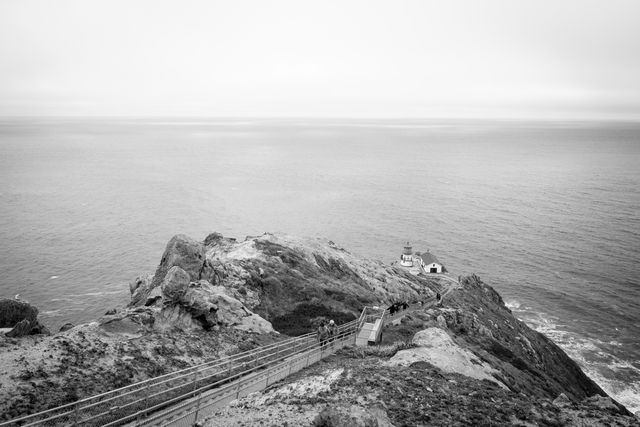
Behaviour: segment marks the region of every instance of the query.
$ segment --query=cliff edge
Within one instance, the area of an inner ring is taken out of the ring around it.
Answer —
[[[551,340],[527,327],[507,310],[499,294],[475,275],[463,278],[455,285],[434,275],[413,275],[399,267],[357,257],[328,240],[302,238],[268,233],[238,241],[213,232],[202,243],[180,234],[169,241],[154,275],[138,276],[130,285],[131,300],[128,306],[110,310],[101,318],[88,324],[74,326],[53,335],[32,334],[21,338],[0,337],[0,412],[4,420],[15,418],[216,358],[312,331],[317,319],[332,318],[339,324],[356,318],[365,305],[386,306],[399,301],[410,302],[412,309],[384,329],[382,346],[346,349],[256,395],[251,395],[217,414],[211,425],[236,425],[240,423],[343,425],[349,420],[356,425],[369,425],[371,417],[380,425],[458,425],[492,423],[527,425],[638,425],[638,420],[603,391]],[[446,293],[442,306],[428,307],[420,304],[438,293]]]

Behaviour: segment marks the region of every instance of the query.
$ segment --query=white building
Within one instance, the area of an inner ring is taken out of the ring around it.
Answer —
[[[427,252],[420,254],[418,258],[421,266],[425,273],[442,273],[444,268],[444,267],[438,260],[434,255],[427,251]]]

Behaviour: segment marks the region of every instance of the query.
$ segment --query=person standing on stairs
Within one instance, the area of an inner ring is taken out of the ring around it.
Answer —
[[[328,329],[329,341],[331,344],[332,347],[334,342],[337,336],[338,332],[338,328],[333,319],[329,321]]]
[[[323,320],[318,327],[317,332],[317,338],[320,344],[322,350],[325,347],[327,340],[329,336],[329,331],[327,327],[324,322]]]

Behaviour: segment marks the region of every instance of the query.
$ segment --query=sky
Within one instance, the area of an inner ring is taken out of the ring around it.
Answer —
[[[234,0],[230,1],[168,0],[1,0],[0,5],[0,116],[42,115],[193,116],[426,118],[430,117],[605,118],[640,119],[640,0],[460,0],[376,1]]]

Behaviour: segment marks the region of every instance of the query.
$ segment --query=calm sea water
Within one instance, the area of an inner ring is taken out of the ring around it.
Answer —
[[[0,296],[13,297],[16,293],[40,307],[42,320],[55,330],[64,322],[80,323],[95,319],[109,308],[125,304],[129,298],[127,282],[140,273],[153,272],[171,235],[182,232],[200,240],[213,231],[240,238],[269,231],[327,237],[357,254],[389,261],[397,259],[405,241],[411,240],[416,250],[431,249],[453,274],[476,273],[499,290],[516,315],[558,342],[599,384],[634,412],[640,408],[640,123],[543,123],[539,122],[222,120],[2,119],[0,131]]]

